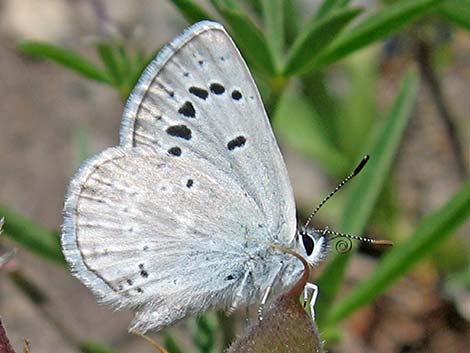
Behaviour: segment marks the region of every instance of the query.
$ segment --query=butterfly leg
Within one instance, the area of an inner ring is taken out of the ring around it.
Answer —
[[[247,270],[244,275],[241,283],[237,291],[230,307],[228,311],[228,313],[233,313],[238,307],[240,303],[243,298],[243,292],[245,288],[248,277],[251,276],[251,271]]]
[[[272,288],[272,286],[268,286],[262,298],[262,300],[260,305],[258,308],[258,320],[261,321],[263,320],[263,316],[262,315],[263,309],[271,292]]]
[[[263,320],[263,315],[262,315],[264,307],[271,293],[272,289],[275,284],[275,283],[282,275],[284,271],[283,268],[283,264],[281,261],[281,264],[278,270],[274,274],[272,280],[269,282],[271,283],[266,289],[262,298],[260,306],[258,308],[258,320],[261,321]]]
[[[318,295],[319,290],[317,285],[312,283],[307,283],[304,289],[304,309],[307,304],[309,300],[310,294],[311,291],[310,306],[310,310],[312,318],[313,319],[315,319],[315,312],[314,308]]]

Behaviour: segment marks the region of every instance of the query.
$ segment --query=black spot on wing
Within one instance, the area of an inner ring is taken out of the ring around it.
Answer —
[[[218,83],[212,83],[209,88],[210,88],[211,92],[217,95],[220,95],[224,93],[225,91],[225,87]]]
[[[140,274],[143,278],[147,278],[148,277],[148,273],[144,268],[144,264],[139,264]]]
[[[170,135],[176,137],[182,138],[186,140],[190,140],[192,136],[192,133],[190,129],[185,125],[175,125],[167,128],[166,132]]]
[[[186,101],[179,109],[178,112],[186,117],[194,118],[195,116],[195,110],[193,105],[190,101]]]
[[[236,100],[240,100],[242,97],[241,91],[240,93],[238,90],[234,90],[231,95],[232,99]]]
[[[208,97],[208,91],[202,88],[197,87],[193,86],[189,88],[189,92],[194,95],[204,100]]]
[[[191,188],[193,186],[194,182],[192,179],[188,179],[186,184],[187,188]]]
[[[181,148],[176,146],[175,147],[171,147],[168,151],[168,153],[170,153],[172,155],[176,156],[180,156],[182,152]]]
[[[246,142],[246,138],[243,136],[239,136],[235,138],[227,143],[227,148],[231,151],[238,147],[240,147],[244,146]]]

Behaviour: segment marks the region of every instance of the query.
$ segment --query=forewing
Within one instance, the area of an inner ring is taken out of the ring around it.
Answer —
[[[104,301],[119,307],[133,307],[139,309],[132,328],[142,331],[152,328],[161,328],[189,314],[195,314],[215,306],[224,306],[232,300],[233,289],[243,272],[243,265],[248,259],[245,249],[246,238],[261,232],[258,223],[261,216],[254,200],[242,190],[238,184],[203,159],[195,159],[190,165],[180,158],[152,148],[118,148],[108,149],[84,165],[72,181],[65,205],[65,220],[62,238],[64,253],[74,273]]]
[[[144,145],[158,146],[176,155],[189,166],[195,159],[202,158],[239,184],[256,203],[262,214],[260,221],[268,230],[268,240],[286,243],[294,236],[296,226],[294,199],[286,168],[275,139],[256,86],[250,73],[236,46],[220,24],[204,21],[191,27],[175,40],[166,46],[146,70],[130,97],[124,113],[121,129],[121,145],[129,147]]]

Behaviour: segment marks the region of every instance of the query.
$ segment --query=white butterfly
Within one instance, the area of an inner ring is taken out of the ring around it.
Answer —
[[[277,244],[300,253],[314,266],[326,253],[326,238],[322,235],[297,231],[294,197],[286,169],[259,94],[249,70],[232,40],[220,24],[204,21],[190,27],[164,48],[146,70],[129,98],[123,115],[120,136],[120,146],[108,149],[84,163],[71,182],[66,199],[62,240],[63,252],[75,275],[89,287],[102,301],[120,308],[135,308],[137,313],[130,330],[160,329],[184,317],[217,307],[234,308],[265,300],[271,289],[282,290],[292,285],[302,273],[303,265],[294,257],[266,244]]]

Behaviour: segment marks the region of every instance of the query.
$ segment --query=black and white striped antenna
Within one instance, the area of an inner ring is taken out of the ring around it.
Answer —
[[[320,202],[320,203],[309,216],[306,221],[304,227],[305,230],[308,227],[312,220],[315,215],[327,201],[347,183],[361,171],[364,167],[370,158],[369,155],[365,155],[351,174],[341,181],[333,191]]]

